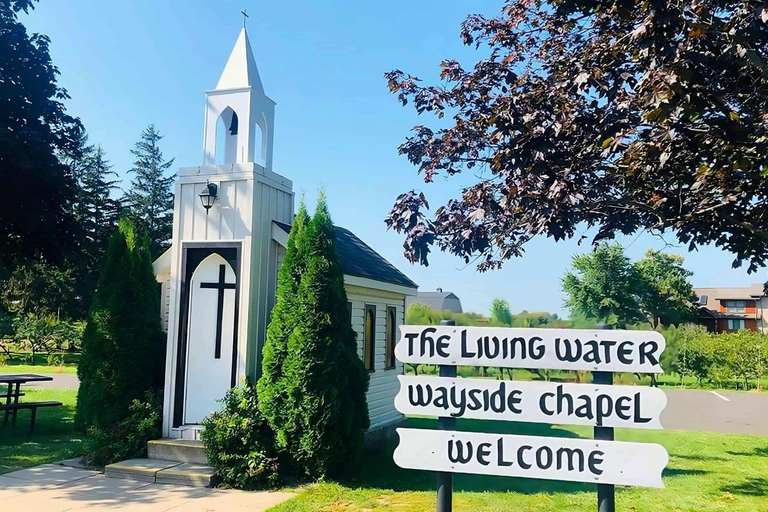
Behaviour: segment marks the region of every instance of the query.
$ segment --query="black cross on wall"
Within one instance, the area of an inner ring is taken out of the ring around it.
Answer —
[[[215,358],[220,360],[221,354],[222,321],[223,317],[224,297],[224,291],[228,289],[234,290],[236,285],[235,283],[226,283],[225,281],[226,265],[220,265],[219,270],[219,280],[215,283],[201,283],[200,288],[218,289],[217,315],[215,349]]]

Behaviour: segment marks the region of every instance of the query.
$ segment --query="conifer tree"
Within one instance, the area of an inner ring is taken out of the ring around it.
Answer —
[[[79,386],[75,423],[83,430],[93,427],[108,429],[127,416],[133,399],[144,399],[148,390],[162,388],[165,346],[159,313],[159,299],[146,236],[127,218],[119,220],[119,227],[111,237],[104,266],[83,335],[81,359],[78,368]]]
[[[324,192],[320,193],[316,211],[307,230],[308,261],[298,291],[296,312],[297,324],[289,338],[288,351],[284,364],[286,398],[284,408],[285,424],[275,426],[279,441],[288,451],[300,469],[313,478],[338,474],[344,467],[352,467],[362,452],[364,431],[370,426],[366,398],[369,376],[357,352],[356,336],[347,311],[347,298],[343,280],[343,274],[336,255],[334,229],[328,209]]]
[[[174,198],[172,188],[176,175],[166,176],[166,172],[173,165],[174,159],[166,161],[157,143],[163,138],[152,124],[142,132],[140,141],[136,143],[131,152],[135,157],[134,166],[130,171],[136,174],[124,199],[127,204],[132,219],[146,231],[149,238],[151,258],[157,258],[169,245],[172,232]]]
[[[306,230],[310,220],[302,198],[289,235],[285,254],[278,277],[277,301],[272,311],[263,352],[262,372],[258,384],[259,408],[269,423],[278,429],[285,424],[284,411],[286,385],[283,364],[287,354],[289,337],[296,326],[298,318],[296,311],[297,303],[297,296],[302,276],[307,267],[307,255]]]
[[[109,240],[116,227],[120,212],[120,201],[112,197],[112,191],[117,188],[117,176],[100,145],[87,145],[87,136],[83,135],[81,142],[81,149],[76,157],[65,158],[79,185],[78,196],[74,203],[74,214],[84,233],[80,243],[81,249],[73,260],[71,266],[74,270],[77,278],[76,293],[82,316],[87,314],[104,260]]]

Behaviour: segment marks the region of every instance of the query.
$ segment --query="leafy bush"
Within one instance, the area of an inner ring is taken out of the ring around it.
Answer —
[[[48,355],[47,360],[47,365],[50,366],[63,366],[64,362],[64,358],[62,354],[58,354],[52,353]]]
[[[512,320],[512,316],[509,304],[507,300],[500,298],[493,298],[490,309],[490,315],[491,319],[503,325],[511,326]]]
[[[146,393],[144,401],[134,399],[129,407],[129,415],[112,427],[107,429],[91,426],[83,443],[83,463],[91,467],[101,467],[118,461],[145,456],[148,441],[159,438],[161,434],[162,418],[162,401],[159,393],[152,391]]]
[[[6,354],[0,354],[0,366],[6,366],[8,362],[9,358]]]
[[[711,336],[703,326],[689,326],[684,330],[680,341],[679,354],[679,370],[682,375],[694,376],[701,386],[702,381],[710,375],[710,369],[713,363],[713,345]]]
[[[280,481],[280,466],[275,448],[274,433],[259,408],[256,386],[246,381],[241,388],[230,389],[222,400],[223,408],[207,416],[203,421],[204,429],[201,434],[209,464],[214,468],[216,475],[226,487],[250,490],[259,488],[276,486]]]
[[[738,387],[739,381],[743,382],[744,389],[748,389],[750,379],[758,379],[758,387],[762,378],[768,369],[768,336],[753,331],[743,330],[732,333],[715,334],[707,332],[702,326],[685,328],[680,341],[678,363],[680,372],[684,375],[690,375],[696,378],[700,385],[706,379],[722,385],[735,378]]]

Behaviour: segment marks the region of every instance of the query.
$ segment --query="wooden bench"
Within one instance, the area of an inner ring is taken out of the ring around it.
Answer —
[[[7,414],[12,413],[12,427],[15,427],[16,421],[16,413],[20,410],[27,409],[31,411],[31,418],[29,434],[33,434],[36,418],[37,409],[43,407],[56,407],[64,405],[60,402],[52,401],[48,401],[44,402],[32,402],[9,404],[0,404],[0,411],[6,411],[6,421],[4,426],[7,421]]]

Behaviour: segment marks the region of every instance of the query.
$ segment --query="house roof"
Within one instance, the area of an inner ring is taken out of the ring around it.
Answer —
[[[417,296],[418,298],[437,299],[444,299],[449,297],[459,299],[456,295],[451,292],[423,292],[419,291]]]
[[[704,307],[699,307],[699,318],[708,317],[718,319],[750,319],[755,317],[754,314],[726,312],[722,312]]]
[[[412,303],[419,303],[424,304],[434,309],[439,310],[450,309],[455,311],[454,307],[451,307],[445,303],[448,300],[452,300],[458,302],[458,311],[461,311],[461,303],[458,296],[451,292],[445,292],[439,289],[441,291],[427,292],[418,291],[416,295],[408,299],[409,304]]]
[[[712,299],[719,300],[753,300],[764,296],[764,283],[757,283],[747,287],[735,287],[731,288],[727,287],[709,288],[694,288],[694,292],[698,297],[707,296]]]
[[[362,277],[412,288],[418,288],[418,285],[371,248],[349,230],[334,225],[336,238],[336,250],[343,273],[347,275]],[[274,221],[272,222],[288,234],[292,226],[285,223]]]

